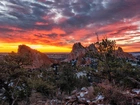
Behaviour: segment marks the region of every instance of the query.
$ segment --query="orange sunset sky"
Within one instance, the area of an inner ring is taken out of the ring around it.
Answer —
[[[83,46],[88,46],[88,45],[97,41],[96,34],[97,33],[100,39],[100,40],[105,37],[112,40],[116,40],[117,45],[122,47],[126,52],[140,52],[140,0],[0,0],[0,52],[6,52],[17,51],[18,45],[25,44],[29,46],[42,52],[70,52],[73,44],[77,42],[81,42]]]

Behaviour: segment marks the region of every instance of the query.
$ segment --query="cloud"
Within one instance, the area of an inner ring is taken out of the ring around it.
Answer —
[[[35,1],[31,0],[32,1],[22,0],[17,1],[15,0],[8,0],[10,1],[6,3],[7,5],[7,8],[12,10],[9,13],[8,11],[8,15],[12,16],[16,18],[15,20],[19,20],[15,23],[16,25],[22,28],[37,28],[35,27],[34,27],[34,23],[38,21],[43,22],[47,22],[49,26],[47,27],[54,27],[58,25],[62,26],[62,28],[77,27],[82,27],[82,28],[86,25],[93,23],[98,26],[100,21],[103,25],[108,25],[106,24],[111,23],[120,20],[124,18],[130,18],[140,13],[140,11],[138,11],[139,4],[140,2],[137,0],[133,1],[127,1],[121,0],[117,1],[105,0],[68,0],[67,2],[62,0],[56,0],[53,2],[44,0],[43,2],[39,1]],[[4,20],[12,24],[13,24],[11,20],[9,19],[2,18],[2,20]],[[48,20],[43,20],[45,19],[41,18],[45,16],[48,16]],[[65,18],[65,21],[62,22],[62,24],[60,20],[63,18]],[[9,2],[10,4],[9,6],[8,4]],[[57,22],[56,20],[54,19],[57,19]],[[109,22],[104,22],[107,21]]]
[[[110,38],[118,38],[118,42],[126,40],[128,41],[135,43],[131,40],[132,36],[137,35],[138,38],[140,34],[139,32],[140,28],[139,21],[140,23],[140,9],[139,11],[140,5],[140,0],[83,0],[28,0],[1,0],[0,5],[0,23],[2,27],[0,27],[0,39],[3,40],[12,42],[12,40],[15,41],[27,42],[36,43],[40,43],[53,45],[62,45],[66,44],[68,46],[73,45],[71,44],[75,42],[82,41],[86,45],[91,42],[96,42],[96,35],[93,33],[97,32],[100,38],[104,37],[105,34]],[[124,38],[119,38],[124,36]],[[129,35],[131,32],[131,36]],[[138,39],[133,39],[136,40]]]

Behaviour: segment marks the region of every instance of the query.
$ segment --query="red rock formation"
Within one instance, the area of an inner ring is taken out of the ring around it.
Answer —
[[[89,51],[93,51],[95,54],[97,51],[97,49],[93,43],[91,44],[87,47],[88,52]]]
[[[87,47],[82,46],[81,43],[75,43],[72,48],[72,50],[68,57],[65,61],[71,61],[73,59],[77,59],[77,64],[75,65],[79,65],[84,64],[82,65],[87,64],[89,64],[91,61],[89,59],[85,59],[85,54],[89,52],[89,51],[92,52],[96,53],[97,51],[97,50],[94,44],[91,44]]]
[[[69,58],[65,61],[69,61],[73,59],[77,59],[78,61],[77,60],[78,65],[82,64],[82,62],[86,62],[86,64],[89,64],[90,60],[88,59],[84,61],[83,60],[82,58],[85,58],[85,54],[89,52],[90,50],[90,53],[98,53],[97,49],[94,44],[90,44],[88,47],[84,47],[80,44],[82,43],[75,43],[72,48],[72,50],[68,57]],[[121,58],[130,59],[135,60],[135,57],[128,53],[123,51],[124,50],[120,47],[118,47],[118,48],[115,52],[116,57]]]
[[[85,56],[85,55],[88,51],[97,52],[97,49],[94,44],[91,44],[87,47],[82,46],[80,42],[78,43],[76,43],[73,45],[71,53],[69,55],[68,59],[70,60],[75,59],[80,57],[80,58]]]
[[[38,68],[43,65],[51,65],[52,63],[52,62],[47,56],[47,55],[36,50],[32,49],[29,47],[25,45],[19,45],[18,49],[18,53],[21,54],[26,54],[30,57],[29,58],[32,62],[32,67],[30,68]]]
[[[81,57],[85,55],[86,51],[85,47],[82,46],[81,43],[75,43],[72,48],[72,50],[70,54],[69,55],[68,60],[77,59],[75,58]]]
[[[122,58],[135,60],[135,57],[133,56],[131,56],[133,55],[126,52],[125,53],[121,47],[117,47],[119,48],[115,51],[115,54],[118,58]]]

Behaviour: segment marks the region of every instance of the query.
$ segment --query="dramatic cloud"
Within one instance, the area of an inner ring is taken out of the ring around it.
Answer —
[[[5,51],[7,50],[1,49],[6,43],[10,43],[11,45],[16,46],[19,44],[26,44],[39,46],[42,45],[45,49],[44,45],[48,46],[57,47],[62,47],[67,49],[64,51],[69,51],[73,43],[78,42],[82,42],[86,46],[91,43],[97,42],[96,35],[97,33],[100,39],[107,37],[113,40],[116,40],[118,45],[122,45],[125,51],[130,51],[129,47],[134,51],[140,51],[138,47],[140,44],[140,9],[139,11],[140,5],[140,0],[1,0],[0,3],[0,44],[1,44],[0,49]],[[48,51],[44,49],[43,51]]]

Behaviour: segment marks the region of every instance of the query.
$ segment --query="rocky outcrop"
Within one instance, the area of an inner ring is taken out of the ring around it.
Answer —
[[[89,65],[91,61],[91,59],[90,58],[85,56],[86,54],[90,52],[95,53],[97,53],[97,49],[94,44],[91,44],[87,47],[81,46],[83,45],[79,42],[80,43],[75,43],[72,48],[72,50],[68,56],[68,58],[64,61],[69,61],[76,60],[76,65]]]
[[[75,43],[72,48],[72,50],[68,57],[68,60],[77,59],[79,57],[83,57],[84,56],[86,52],[86,48],[82,46],[80,42],[76,43]]]
[[[47,57],[47,55],[36,50],[32,49],[29,47],[25,45],[19,45],[18,49],[18,53],[21,54],[26,54],[30,57],[29,58],[32,62],[31,68],[38,68],[43,65],[51,65],[53,61]]]
[[[97,49],[93,43],[89,45],[86,49],[89,51],[91,51],[95,53],[97,52]]]
[[[65,61],[77,60],[77,64],[75,65],[87,64],[88,66],[91,62],[91,58],[89,57],[84,56],[87,54],[91,54],[92,52],[92,55],[95,54],[99,53],[98,52],[97,47],[96,49],[95,44],[91,43],[93,44],[91,44],[87,47],[82,46],[80,42],[79,43],[75,43],[72,48],[72,50],[68,56],[68,57]],[[118,49],[114,52],[116,53],[114,53],[116,57],[120,58],[129,59],[135,60],[135,58],[132,54],[122,51],[124,50],[120,47],[118,47]]]
[[[85,54],[89,51],[91,51],[95,53],[96,51],[97,53],[97,49],[94,44],[91,44],[87,47],[82,46],[80,42],[79,42],[77,43],[76,43],[73,45],[72,50],[68,57],[68,60],[76,59],[80,59],[85,56]]]
[[[120,47],[117,47],[119,48],[115,51],[115,55],[119,58],[122,58],[135,60],[135,58],[132,54],[122,51],[124,50]]]

